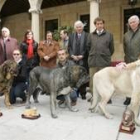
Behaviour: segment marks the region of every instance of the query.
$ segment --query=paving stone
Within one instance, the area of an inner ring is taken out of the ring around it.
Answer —
[[[4,104],[4,97],[0,97],[0,105],[3,115],[0,119],[0,140],[138,140],[140,132],[140,128],[136,126],[136,130],[133,135],[123,133],[119,133],[119,126],[121,122],[122,118],[122,115],[126,107],[122,104],[125,98],[121,98],[117,97],[112,99],[112,104],[107,105],[107,110],[114,115],[114,119],[107,119],[103,116],[98,113],[92,113],[87,109],[90,107],[90,103],[85,100],[83,100],[79,98],[76,106],[74,106],[80,110],[77,112],[70,112],[67,107],[63,109],[58,107],[57,108],[58,117],[57,119],[53,119],[50,114],[49,97],[49,96],[44,95],[40,95],[39,97],[39,101],[41,101],[37,104],[33,103],[33,99],[32,102],[32,107],[36,107],[38,111],[41,115],[41,117],[35,120],[29,120],[21,118],[21,114],[24,112],[25,108],[24,104],[22,104],[18,103],[13,106],[13,109],[7,109]]]

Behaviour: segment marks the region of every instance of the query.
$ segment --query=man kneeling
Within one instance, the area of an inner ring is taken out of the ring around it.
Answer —
[[[58,62],[57,67],[62,68],[64,68],[66,66],[71,66],[76,65],[74,62],[68,59],[68,54],[66,50],[62,49],[61,48],[58,52]],[[77,101],[77,89],[75,88],[70,92],[71,104],[73,106],[75,106]],[[65,107],[65,100],[64,95],[59,95],[58,94],[57,99],[60,100],[58,103],[60,107]]]

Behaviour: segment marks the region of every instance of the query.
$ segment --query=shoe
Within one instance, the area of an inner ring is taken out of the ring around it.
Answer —
[[[5,94],[2,92],[0,92],[0,96],[3,96]]]
[[[112,104],[112,100],[110,99],[108,102],[108,104]]]
[[[58,102],[58,105],[64,104],[65,101],[61,100]]]
[[[93,97],[90,98],[86,101],[91,102],[93,101]]]
[[[36,88],[35,92],[36,92],[37,95],[41,94],[39,95],[44,95],[44,93],[40,88]]]
[[[26,102],[26,95],[23,99],[22,97],[22,102]]]
[[[81,94],[81,96],[82,100],[86,100],[86,98],[85,94]]]
[[[129,105],[131,101],[131,98],[127,97],[126,98],[125,102],[124,100],[124,105]]]
[[[66,104],[65,101],[60,100],[58,103],[58,106],[61,108],[66,108]]]
[[[72,101],[71,104],[71,106],[75,106],[76,105],[76,101]]]

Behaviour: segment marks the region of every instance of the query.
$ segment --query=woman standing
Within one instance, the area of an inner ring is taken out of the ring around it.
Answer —
[[[29,74],[29,73],[34,67],[39,65],[39,57],[37,53],[38,43],[34,40],[33,36],[33,32],[31,30],[27,30],[25,33],[24,37],[24,41],[20,44],[20,48],[23,55],[23,59],[26,63],[27,69],[28,76]]]

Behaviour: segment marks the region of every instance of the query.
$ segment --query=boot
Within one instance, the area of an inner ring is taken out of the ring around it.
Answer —
[[[126,100],[124,101],[124,105],[129,105],[131,101],[131,98],[130,97],[126,97]]]
[[[0,96],[3,96],[5,94],[2,92],[0,92]]]
[[[112,100],[110,99],[108,102],[108,104],[112,104]]]
[[[84,92],[85,93],[80,93],[81,95],[82,100],[86,100],[86,93]]]

